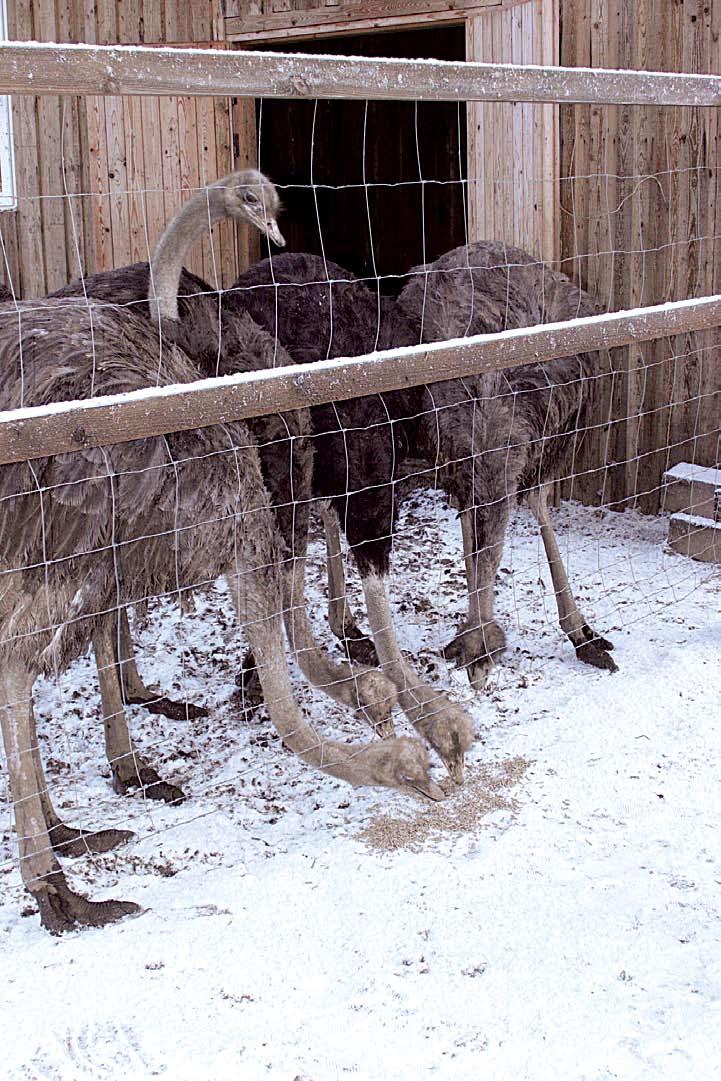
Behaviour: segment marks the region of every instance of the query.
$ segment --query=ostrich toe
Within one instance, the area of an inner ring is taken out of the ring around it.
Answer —
[[[462,625],[454,639],[442,651],[446,660],[466,669],[470,683],[477,692],[483,690],[495,664],[506,648],[505,634],[499,625],[493,621],[481,627],[469,628],[466,624]]]
[[[127,916],[140,914],[142,910],[140,906],[132,902],[112,900],[93,902],[71,890],[62,872],[58,870],[44,877],[39,886],[31,891],[37,902],[40,910],[41,924],[52,934],[58,935],[81,926],[99,927],[114,922]]]
[[[182,803],[185,799],[185,794],[179,787],[162,779],[156,770],[138,755],[127,755],[122,759],[112,764],[113,786],[115,792],[121,795],[126,795],[132,788],[141,788],[144,798],[156,800],[172,804]]]
[[[70,858],[77,858],[89,853],[105,853],[133,839],[134,835],[131,831],[111,829],[96,831],[85,831],[70,827],[64,823],[59,822],[49,829],[49,835],[52,846],[58,855]]]
[[[165,696],[153,696],[147,699],[145,696],[125,693],[125,703],[131,705],[141,705],[152,714],[165,716],[172,720],[178,721],[199,719],[208,716],[208,708],[188,702],[173,700]]]
[[[356,625],[352,624],[343,628],[342,642],[346,653],[350,661],[370,667],[379,667],[379,662],[374,643],[370,638],[364,635]]]
[[[590,628],[584,626],[583,630],[588,640],[575,647],[577,658],[581,661],[594,667],[611,672],[618,671],[618,666],[610,655],[609,650],[613,650],[613,645],[605,639],[594,636]],[[590,637],[586,632],[590,632]]]

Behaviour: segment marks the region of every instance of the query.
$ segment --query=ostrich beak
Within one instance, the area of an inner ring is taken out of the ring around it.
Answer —
[[[458,785],[462,785],[464,781],[464,760],[462,752],[456,755],[443,759],[444,763],[449,774],[453,781]]]
[[[246,206],[244,210],[247,219],[272,241],[277,246],[281,248],[285,247],[285,240],[279,229],[278,225],[274,217],[266,218],[260,209],[256,211]]]
[[[423,778],[404,778],[407,787],[420,794],[434,801],[441,801],[445,799],[445,794],[442,788],[430,779],[430,777]]]
[[[265,232],[277,247],[281,248],[285,247],[285,240],[279,229],[277,223],[273,218],[265,223]]]

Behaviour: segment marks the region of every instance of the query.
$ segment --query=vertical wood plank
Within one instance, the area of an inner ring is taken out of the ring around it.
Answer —
[[[44,259],[42,254],[43,236],[43,222],[39,197],[41,192],[38,137],[37,98],[16,95],[12,100],[18,204],[16,213],[19,248],[19,293],[24,298],[35,297],[47,293]],[[32,9],[31,4],[14,6],[14,31],[18,40],[32,40],[34,36]]]
[[[233,169],[240,169],[257,166],[257,127],[255,101],[251,98],[237,98],[232,100],[231,107],[232,140],[233,150]],[[260,241],[257,230],[251,230],[245,225],[238,224],[234,231],[237,250],[238,273],[241,273],[260,258]]]
[[[159,97],[143,97],[141,101],[141,116],[143,135],[143,163],[142,178],[138,177],[139,190],[142,194],[143,218],[147,250],[144,258],[149,260],[166,224],[163,189],[163,166],[162,133],[160,101]]]

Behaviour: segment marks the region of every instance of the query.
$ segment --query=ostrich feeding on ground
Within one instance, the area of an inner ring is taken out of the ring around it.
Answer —
[[[375,648],[383,671],[397,687],[399,703],[415,728],[438,753],[454,780],[462,782],[464,755],[473,740],[473,725],[465,711],[441,692],[427,686],[401,654],[385,587],[397,507],[394,488],[399,460],[412,440],[420,408],[415,408],[414,395],[421,401],[421,390],[397,394],[373,395],[311,409],[316,448],[313,495],[331,502],[343,526],[361,575]],[[288,254],[258,263],[241,276],[222,300],[245,311],[280,340],[296,362],[302,363],[334,356],[355,355],[413,340],[413,332],[393,303],[375,296],[345,269],[312,255]],[[343,601],[330,610],[337,627],[344,631]],[[292,613],[299,611],[304,599],[297,589],[292,601]],[[331,570],[339,565],[338,550],[331,551]],[[334,602],[345,595],[336,588],[330,593]]]
[[[505,644],[505,635],[493,616],[494,586],[511,505],[524,494],[539,524],[553,582],[561,626],[583,662],[612,671],[617,668],[608,651],[614,647],[591,629],[574,601],[547,509],[552,482],[569,476],[597,378],[607,371],[599,353],[584,354],[433,385],[425,388],[418,443],[438,486],[444,488],[460,511],[469,595],[468,619],[445,653],[466,667],[473,686],[482,687]],[[450,251],[431,264],[414,268],[397,301],[417,330],[416,341],[430,342],[598,314],[602,309],[571,280],[520,250],[499,243],[479,242]]]
[[[292,363],[282,347],[246,313],[220,305],[218,293],[181,266],[191,244],[208,229],[208,224],[228,214],[248,218],[278,243],[283,243],[275,219],[279,202],[273,185],[261,174],[251,171],[231,176],[196,193],[184,205],[163,234],[151,266],[143,263],[99,274],[66,287],[53,295],[66,298],[85,297],[126,305],[138,316],[160,318],[163,335],[182,347],[205,376],[225,375]],[[264,478],[288,554],[283,566],[287,597],[286,606],[294,612],[289,634],[303,674],[339,702],[359,711],[381,734],[392,734],[391,710],[396,699],[395,688],[380,672],[335,663],[316,646],[304,606],[304,557],[307,540],[309,507],[308,496],[313,448],[309,440],[309,418],[306,410],[248,420],[259,454]],[[130,741],[124,711],[115,709],[110,720],[104,705],[110,759],[116,790],[122,792],[140,783],[149,797],[176,801],[182,797],[181,789],[160,780],[156,770],[140,757]],[[154,709],[176,715],[177,705],[150,692],[142,683],[135,664],[125,610],[107,616],[119,664],[117,673],[112,666],[101,671],[101,686],[110,701],[118,698],[118,682],[125,702],[156,703]],[[170,279],[181,284],[179,297],[166,286]]]
[[[281,618],[282,588],[279,566],[283,553],[252,438],[246,426],[238,422],[0,466],[0,497],[5,509],[0,521],[0,714],[24,883],[39,905],[42,924],[55,933],[80,925],[101,925],[138,910],[131,902],[92,902],[70,890],[55,853],[82,839],[82,849],[102,851],[128,838],[127,832],[112,830],[87,835],[63,825],[51,804],[38,749],[32,705],[33,682],[42,671],[56,676],[95,638],[99,668],[115,666],[106,614],[140,596],[170,594],[207,583],[223,573],[233,576],[233,595],[256,657],[271,720],[287,745],[304,760],[353,784],[383,784],[442,798],[442,791],[430,781],[426,750],[417,740],[399,739],[358,746],[322,740],[302,719],[292,695],[285,656]],[[82,308],[58,299],[0,308],[0,409],[47,405],[65,400],[144,389],[157,382],[161,347],[163,383],[193,382],[199,371],[177,345],[162,344],[152,323],[125,309],[89,301]],[[160,310],[171,305],[178,283],[166,278]]]

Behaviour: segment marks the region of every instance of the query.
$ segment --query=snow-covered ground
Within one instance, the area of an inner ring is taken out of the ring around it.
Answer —
[[[82,660],[56,686],[39,687],[38,720],[54,798],[71,824],[130,826],[138,839],[115,853],[65,863],[73,884],[90,895],[135,899],[146,909],[140,918],[55,939],[43,932],[18,876],[7,792],[0,792],[0,1062],[4,1078],[123,1081],[161,1076],[177,1081],[335,1081],[352,1075],[364,1081],[477,1081],[712,1081],[721,1063],[721,748],[721,576],[718,569],[663,552],[667,521],[566,506],[555,515],[579,601],[595,628],[614,639],[620,671],[614,676],[581,666],[556,626],[554,603],[536,531],[525,510],[517,513],[498,583],[497,611],[509,633],[509,649],[484,696],[471,696],[464,675],[448,670],[435,651],[451,635],[464,607],[458,526],[440,499],[424,493],[405,509],[394,564],[394,598],[407,647],[425,673],[468,703],[478,729],[465,786],[434,807],[382,790],[352,790],[299,764],[280,745],[263,714],[245,718],[232,698],[241,649],[221,587],[181,620],[170,610],[152,612],[142,635],[143,667],[149,679],[211,706],[209,719],[179,724],[132,711],[136,740],[189,795],[186,804],[173,808],[113,795],[105,766],[93,664]],[[360,736],[355,720],[296,680],[301,703],[318,726],[341,737]],[[317,628],[323,630],[320,546],[313,567]]]

